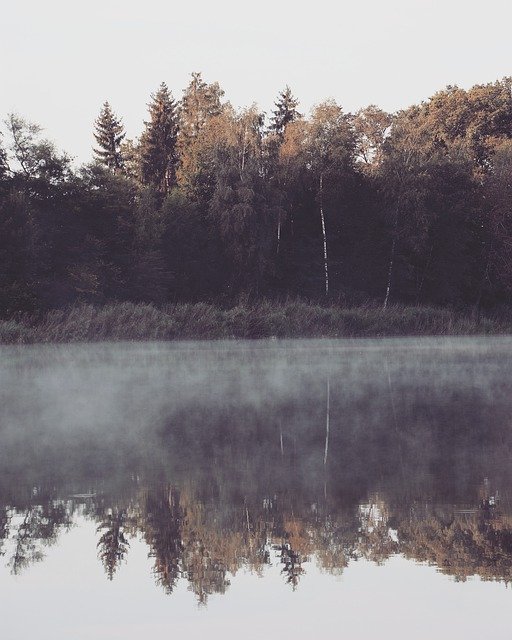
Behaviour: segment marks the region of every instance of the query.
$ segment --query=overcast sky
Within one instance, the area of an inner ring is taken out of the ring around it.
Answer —
[[[449,83],[467,87],[512,74],[511,0],[314,0],[308,3],[286,0],[262,0],[248,4],[240,0],[123,0],[2,0],[0,24],[0,116],[13,111],[45,127],[45,135],[82,162],[91,158],[93,121],[106,98],[124,121],[130,138],[139,135],[150,93],[164,80],[179,99],[192,71],[202,71],[206,81],[218,80],[234,106],[245,106],[255,101],[268,112],[278,92],[289,83],[306,113],[314,103],[333,96],[348,112],[374,102],[390,112],[426,98]]]

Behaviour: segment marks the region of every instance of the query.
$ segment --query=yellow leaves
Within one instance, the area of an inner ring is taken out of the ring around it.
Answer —
[[[279,152],[279,157],[282,162],[286,164],[292,159],[298,157],[302,151],[307,137],[307,123],[303,120],[296,120],[286,126],[282,143]]]
[[[304,521],[294,518],[284,520],[284,529],[286,533],[286,538],[292,549],[304,559],[314,551],[311,538],[307,530]]]

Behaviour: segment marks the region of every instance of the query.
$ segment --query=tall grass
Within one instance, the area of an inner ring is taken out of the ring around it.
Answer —
[[[298,300],[279,303],[264,301],[252,304],[242,303],[226,310],[206,303],[186,304],[169,304],[158,307],[151,304],[113,303],[100,306],[81,304],[32,316],[28,314],[15,318],[0,321],[0,344],[112,341],[253,338],[275,337],[279,338],[354,337],[493,334],[512,332],[512,319],[483,318],[477,319],[445,309],[428,307],[393,305],[384,310],[380,307],[365,305],[355,307],[323,306]]]

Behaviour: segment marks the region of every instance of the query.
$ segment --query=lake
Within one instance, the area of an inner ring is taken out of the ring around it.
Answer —
[[[2,638],[53,640],[141,639],[164,636],[190,638],[289,638],[406,639],[510,637],[512,567],[512,338],[479,338],[151,343],[0,347],[0,597]]]

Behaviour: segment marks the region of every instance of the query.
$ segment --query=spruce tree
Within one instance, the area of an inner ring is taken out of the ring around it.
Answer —
[[[278,99],[275,104],[276,109],[272,113],[271,121],[269,130],[282,138],[283,137],[286,126],[290,123],[301,117],[301,115],[296,109],[299,103],[297,99],[293,95],[289,86],[287,85],[283,91],[279,95]]]
[[[143,184],[156,186],[161,193],[167,193],[175,182],[175,171],[177,159],[176,147],[178,130],[178,118],[177,107],[166,84],[162,83],[156,93],[152,95],[149,107],[150,120],[145,123],[145,128],[140,141],[140,173]]]
[[[94,136],[99,148],[93,150],[99,162],[107,167],[114,173],[118,172],[123,166],[123,161],[121,151],[121,144],[125,136],[124,127],[121,121],[113,112],[107,100],[103,106],[99,116],[95,122],[95,127]]]

